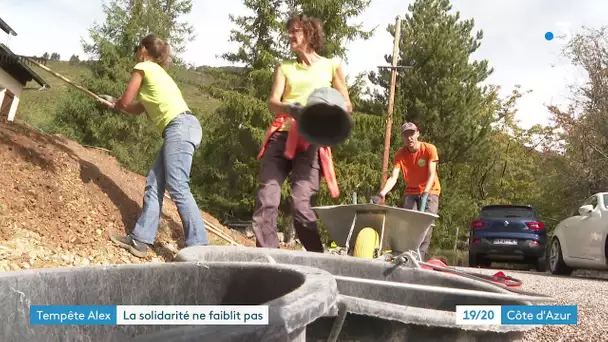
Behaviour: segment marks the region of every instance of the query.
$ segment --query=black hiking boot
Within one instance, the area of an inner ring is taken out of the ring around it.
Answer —
[[[132,254],[137,257],[142,258],[146,257],[148,250],[148,245],[142,242],[140,242],[134,239],[129,235],[124,236],[110,235],[110,239],[117,245],[128,250]]]

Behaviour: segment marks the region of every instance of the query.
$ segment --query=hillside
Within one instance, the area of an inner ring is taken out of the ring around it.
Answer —
[[[3,120],[0,124],[0,168],[3,174],[0,178],[0,271],[34,268],[116,263],[160,262],[170,260],[177,247],[183,240],[181,222],[175,206],[170,199],[166,197],[157,246],[147,259],[137,259],[124,250],[113,245],[108,237],[110,233],[123,233],[132,227],[141,209],[145,180],[144,176],[127,171],[112,157],[103,151],[84,147],[60,136],[42,133],[23,124],[7,122]],[[253,241],[220,225],[218,221],[204,213],[205,219],[242,244],[253,245]],[[212,244],[226,244],[212,233],[208,233]]]

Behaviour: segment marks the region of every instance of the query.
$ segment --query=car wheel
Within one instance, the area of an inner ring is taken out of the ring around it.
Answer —
[[[544,256],[537,258],[534,264],[537,272],[546,272],[547,268],[547,266],[546,257]]]
[[[549,268],[552,274],[559,275],[570,275],[573,271],[573,269],[567,266],[564,261],[560,243],[558,239],[554,238],[552,241],[549,254]]]

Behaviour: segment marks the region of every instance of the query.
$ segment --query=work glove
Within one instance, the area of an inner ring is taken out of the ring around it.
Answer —
[[[379,194],[371,198],[371,203],[376,204],[381,204],[383,202],[384,198],[385,197]]]
[[[429,195],[428,192],[424,192],[422,195],[420,202],[419,209],[419,211],[424,212],[425,212],[427,204],[428,196]]]
[[[111,103],[115,103],[116,101],[116,99],[110,95],[104,94],[99,95],[100,98],[102,98],[107,101]]]
[[[117,100],[117,99],[113,97],[110,95],[104,94],[100,94],[102,95],[97,95],[101,98],[109,102],[110,102],[111,105],[108,106],[108,109],[113,112],[116,113],[120,113],[120,111],[116,109],[115,104]]]

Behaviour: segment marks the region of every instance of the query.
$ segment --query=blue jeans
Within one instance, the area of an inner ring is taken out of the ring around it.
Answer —
[[[194,151],[199,148],[202,140],[202,131],[200,123],[196,117],[188,113],[182,113],[172,120],[166,127],[163,133],[164,142],[154,165],[147,175],[142,212],[131,235],[136,240],[152,245],[155,240],[161,214],[165,189],[167,189],[178,210],[184,229],[186,246],[201,245],[208,245],[208,239],[203,218],[190,190],[189,181]]]

